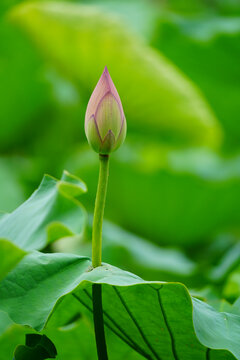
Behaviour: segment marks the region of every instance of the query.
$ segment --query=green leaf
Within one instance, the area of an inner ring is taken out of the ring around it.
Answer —
[[[26,345],[19,345],[15,351],[14,354],[14,360],[43,360],[51,358],[56,358],[57,352],[55,347],[51,340],[45,335],[35,334],[26,334]]]
[[[143,0],[118,1],[112,0],[104,1],[106,0],[81,0],[81,3],[96,6],[111,16],[116,16],[126,23],[134,30],[148,41],[151,39],[153,31],[155,30],[156,23],[156,19],[158,19],[158,12],[159,8],[158,4]]]
[[[113,264],[120,267],[125,266],[125,270],[135,271],[136,272],[145,278],[156,280],[163,277],[166,279],[188,280],[186,279],[192,277],[196,274],[196,264],[187,257],[184,253],[177,249],[160,247],[150,242],[124,230],[119,227],[108,222],[105,222],[103,228],[103,248],[104,260],[109,263],[113,263],[113,259],[115,260]]]
[[[234,310],[234,314],[235,313],[239,315],[240,315],[240,297],[238,297],[238,298],[233,305]]]
[[[236,270],[231,273],[228,278],[224,287],[223,293],[226,298],[231,300],[232,301],[239,297],[240,295],[240,265]],[[239,309],[240,311],[240,306]],[[240,302],[239,303],[240,305]]]
[[[86,212],[80,203],[76,198],[87,190],[86,186],[81,180],[65,171],[60,181],[49,176],[44,177],[39,187],[28,200],[11,213],[3,215],[0,219],[0,237],[8,239],[21,248],[27,250],[40,249],[44,247],[48,244],[62,237],[74,234],[78,234],[82,232],[86,217]]]
[[[78,301],[72,296],[70,301],[66,304],[64,300],[58,306],[58,311],[53,314],[47,327],[43,332],[52,339],[58,350],[59,357],[60,359],[79,360],[92,359],[96,360],[97,356],[95,342],[95,337],[92,319],[82,312],[80,314],[81,307]],[[110,330],[105,328],[108,350],[109,359],[120,360],[126,358],[130,360],[142,359],[143,358],[117,336]],[[72,316],[74,309],[81,318],[68,318],[68,316]],[[58,323],[58,328],[56,328],[59,316],[63,322],[63,319],[67,319],[67,323]]]
[[[0,239],[0,282],[7,274],[7,273],[11,271],[19,262],[26,254],[26,252],[19,248],[15,245],[9,241],[4,239]]]
[[[240,360],[239,334],[240,328],[240,316],[234,314],[217,312],[207,304],[191,298],[185,286],[179,283],[146,282],[137,276],[106,264],[93,270],[89,269],[90,260],[86,258],[63,254],[43,254],[36,252],[25,257],[22,261],[8,276],[2,283],[0,287],[0,309],[7,312],[15,322],[28,325],[40,330],[51,318],[52,310],[58,311],[63,301],[70,312],[72,307],[68,305],[68,299],[78,301],[80,307],[92,311],[91,288],[93,282],[103,284],[103,304],[105,323],[116,334],[131,347],[148,359],[177,359],[181,360],[204,359],[234,359],[233,355]]]
[[[11,14],[12,19],[24,28],[44,54],[50,60],[78,83],[80,83],[82,91],[87,90],[89,96],[106,64],[107,64],[122,99],[126,115],[129,120],[129,128],[133,128],[162,137],[163,134],[193,143],[203,143],[217,146],[221,140],[221,129],[213,114],[200,93],[191,82],[160,54],[156,52],[142,42],[127,30],[125,24],[93,7],[74,4],[44,2],[42,3],[23,4],[16,8]]]
[[[95,339],[93,325],[92,321],[86,315],[82,313],[80,319],[73,321],[68,325],[61,326],[60,328],[49,328],[44,330],[43,334],[47,335],[56,346],[58,354],[57,359],[78,360],[97,360],[97,356],[95,346]],[[23,343],[25,334],[30,332],[29,328],[17,325],[14,325],[0,337],[0,346],[1,350],[0,355],[0,360],[12,359],[14,349],[19,343]],[[120,360],[125,358],[129,360],[137,360],[142,359],[142,357],[117,337],[116,337],[114,333],[107,329],[105,329],[107,334],[109,359]],[[77,306],[79,312],[79,303],[73,298]]]
[[[208,13],[194,16],[176,16],[169,13],[164,15],[159,19],[155,34],[152,43],[190,77],[199,87],[203,92],[214,110],[223,127],[226,134],[229,145],[234,146],[239,148],[240,128],[238,118],[239,109],[238,106],[238,101],[240,94],[240,87],[235,85],[240,81],[239,61],[240,51],[239,45],[240,39],[240,34],[239,17],[231,16],[226,16],[224,13],[220,14],[210,11]]]
[[[59,357],[60,359],[79,360],[96,360],[97,358],[95,343],[95,338],[92,320],[82,312],[81,317],[78,321],[67,326],[56,329],[57,328],[48,328],[44,331],[54,342],[58,350]],[[118,337],[110,330],[106,327],[105,332],[106,332],[108,351],[109,359],[120,360],[125,358],[129,360],[138,360],[143,359],[141,355],[136,352]],[[79,303],[73,298],[74,301],[79,311]]]
[[[240,323],[240,316],[224,312],[220,313],[215,310],[211,307],[204,303],[196,299],[193,299],[194,309],[194,318],[195,330],[198,337],[202,344],[208,347],[211,343],[211,347],[217,349],[224,349],[228,348],[236,357],[238,360],[240,357],[240,344],[239,339],[240,331],[239,327]]]
[[[111,200],[107,202],[105,214],[108,219],[139,235],[162,244],[170,245],[181,244],[192,246],[192,244],[205,242],[218,232],[231,230],[239,227],[240,219],[240,205],[238,200],[240,196],[240,159],[239,154],[232,156],[225,157],[203,148],[186,148],[181,150],[162,146],[147,142],[141,137],[138,142],[129,142],[111,158],[111,175],[109,184],[108,195]],[[87,195],[88,207],[92,212],[97,182],[98,166],[97,158],[89,149],[83,148],[68,162],[68,167],[75,173],[80,175],[87,182],[89,190]],[[119,183],[119,173],[122,177]]]
[[[240,244],[238,242],[234,245],[227,251],[226,252],[223,257],[217,265],[210,271],[209,276],[210,280],[216,282],[220,282],[225,278],[226,278],[229,273],[240,264]]]
[[[0,311],[0,337],[1,339],[1,335],[5,333],[6,331],[13,323],[9,317],[5,312]]]
[[[17,325],[13,325],[10,327],[0,336],[0,346],[1,350],[0,355],[0,360],[13,359],[14,350],[19,343],[23,343],[24,342],[25,334],[26,332],[30,332],[30,329]]]
[[[133,268],[138,264],[139,268],[144,267],[148,269],[158,271],[158,277],[160,272],[171,274],[175,274],[182,277],[193,275],[196,270],[196,265],[180,251],[176,249],[172,249],[162,248],[153,244],[146,240],[140,238],[110,223],[106,222],[103,228],[103,245],[105,249],[105,254],[110,251],[114,255],[115,251],[115,258],[120,260],[120,256],[119,251],[123,250],[123,256],[128,257],[134,263]],[[105,255],[106,262],[109,262]],[[126,264],[126,258],[125,259]]]
[[[45,108],[49,108],[51,102],[50,93],[50,86],[42,75],[44,71],[43,66],[35,49],[31,46],[31,42],[16,27],[9,23],[6,18],[0,17],[0,29],[1,47],[0,51],[1,65],[0,99],[1,115],[0,149],[9,149],[11,153],[16,149],[17,145],[27,143],[31,138],[35,138],[35,126],[41,131],[39,124],[43,125],[43,116],[38,119],[38,113],[43,114]],[[19,153],[19,151],[14,152]]]
[[[64,254],[45,254],[34,252],[25,257],[21,262],[9,275],[15,277],[16,273],[19,280],[21,278],[27,288],[32,287],[32,294],[25,292],[24,288],[19,289],[22,300],[12,314],[12,307],[14,300],[7,299],[11,286],[8,282],[9,276],[2,281],[0,286],[3,291],[1,298],[3,306],[1,310],[6,311],[16,323],[25,324],[32,321],[32,315],[34,318],[34,322],[31,326],[39,330],[43,327],[46,320],[58,299],[63,295],[73,290],[79,284],[83,272],[88,270],[91,265],[90,258]],[[32,305],[27,310],[26,306],[30,301]],[[27,323],[21,316],[28,318]],[[38,287],[42,283],[41,289]],[[41,299],[43,307],[40,305]],[[32,312],[34,307],[34,316]],[[46,301],[43,300],[45,297]]]

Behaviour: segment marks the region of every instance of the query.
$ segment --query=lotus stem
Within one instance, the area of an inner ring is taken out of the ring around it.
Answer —
[[[99,174],[98,185],[95,203],[94,215],[93,219],[92,240],[92,265],[95,269],[95,267],[101,266],[102,258],[102,228],[104,212],[105,203],[107,190],[108,179],[109,169],[109,155],[101,155],[100,153],[99,157],[100,163]]]

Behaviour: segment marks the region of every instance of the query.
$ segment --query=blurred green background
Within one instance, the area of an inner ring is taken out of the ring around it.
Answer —
[[[27,198],[38,185],[45,172],[60,178],[63,168],[81,178],[88,184],[88,194],[80,198],[89,212],[89,224],[93,209],[98,173],[98,156],[88,147],[84,132],[84,115],[88,100],[105,66],[107,66],[121,97],[128,125],[127,140],[120,150],[111,156],[110,179],[106,210],[106,222],[104,230],[104,261],[134,272],[146,279],[182,281],[193,288],[200,289],[209,286],[232,302],[240,293],[240,200],[240,123],[239,118],[240,90],[240,4],[238,0],[167,1],[153,0],[38,1],[0,0],[0,17],[0,207],[3,212],[11,211]],[[81,242],[73,238],[54,244],[56,251],[74,251],[81,254],[90,253],[90,226]],[[213,290],[204,289],[204,295]]]

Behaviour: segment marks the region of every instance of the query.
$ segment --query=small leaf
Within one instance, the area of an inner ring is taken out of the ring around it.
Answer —
[[[43,360],[51,358],[56,358],[57,352],[57,351],[54,345],[50,339],[45,335],[35,334],[26,334],[26,345],[19,345],[16,349],[14,355],[14,360]]]
[[[11,273],[0,284],[2,291],[0,298],[0,303],[2,300],[2,310],[8,313],[10,317],[17,323],[25,325],[34,318],[34,322],[30,325],[37,330],[41,330],[57,300],[63,295],[68,293],[77,287],[83,275],[91,265],[90,259],[86,257],[80,257],[76,255],[60,254],[45,254],[34,252],[25,257]],[[17,285],[17,282],[11,283],[6,280],[17,274],[18,279],[22,284]],[[16,298],[11,300],[9,297],[11,291],[15,294]],[[18,297],[19,302],[16,308],[13,304]],[[31,292],[25,291],[24,288],[31,290]],[[31,297],[34,293],[34,299]],[[11,307],[14,306],[15,310]]]
[[[0,219],[0,237],[8,239],[21,248],[25,250],[29,250],[42,249],[49,243],[65,236],[82,233],[86,218],[86,213],[81,203],[75,198],[87,191],[86,185],[81,180],[65,171],[60,181],[47,175],[43,179],[38,189],[34,192],[30,198],[10,214],[4,214]]]

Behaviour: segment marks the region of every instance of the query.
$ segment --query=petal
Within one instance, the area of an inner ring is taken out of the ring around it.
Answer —
[[[122,117],[124,117],[124,114],[122,105],[120,97],[116,88],[113,82],[106,66],[103,73],[105,77],[107,84],[108,82],[109,89],[112,94],[115,98],[118,103],[119,107],[121,111]]]
[[[107,67],[106,66],[93,92],[91,96],[87,107],[86,114],[86,119],[89,119],[93,114],[95,115],[96,110],[100,102],[105,95],[110,92],[116,99],[119,104],[122,114],[123,112],[121,101],[119,95],[113,82],[108,71]]]
[[[114,149],[115,145],[115,137],[111,130],[109,130],[104,139],[100,150],[100,154],[109,154]]]
[[[96,152],[106,154],[118,148],[124,140],[126,135],[126,122],[120,98],[111,78],[107,68],[105,67],[104,71],[95,88],[89,101],[85,117],[85,131],[89,142]]]
[[[120,131],[116,141],[114,151],[116,150],[121,146],[124,141],[126,137],[127,127],[127,125],[125,117],[124,117]]]
[[[94,116],[91,116],[89,120],[85,124],[85,129],[87,138],[89,143],[96,152],[100,152],[99,151],[102,145],[102,141]]]
[[[116,138],[117,138],[120,132],[122,124],[122,117],[120,108],[118,103],[114,96],[109,92],[104,97],[99,104],[95,114],[95,117],[100,134],[101,138],[105,137],[109,130],[111,130]]]
[[[119,95],[115,86],[108,71],[107,67],[105,67],[103,74],[103,75],[105,79],[105,81],[108,85],[109,90],[113,95],[116,99],[119,104],[120,105],[121,105],[121,101]]]

